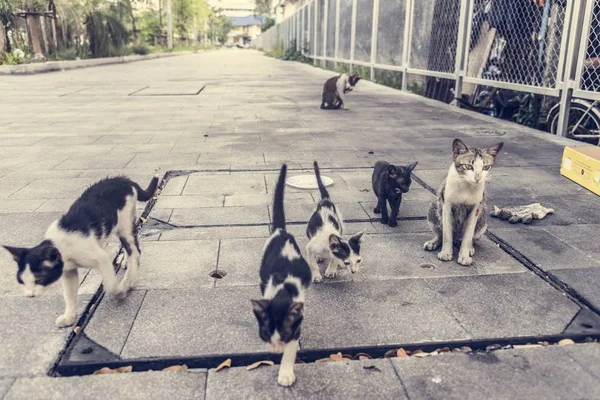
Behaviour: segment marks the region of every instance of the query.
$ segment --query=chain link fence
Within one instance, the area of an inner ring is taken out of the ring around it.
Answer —
[[[346,66],[364,75],[369,75],[372,79],[406,90],[410,79],[422,88],[417,91],[426,95],[441,93],[433,97],[444,100],[471,98],[481,91],[481,87],[544,95],[556,99],[561,98],[561,113],[568,113],[570,97],[562,94],[567,93],[592,100],[600,100],[600,0],[304,0],[295,15],[261,35],[256,41],[256,47],[271,50],[280,40],[287,41],[298,38],[296,32],[300,32],[301,48],[303,54],[324,65]],[[281,25],[285,26],[293,21],[302,28],[287,36],[275,35]]]

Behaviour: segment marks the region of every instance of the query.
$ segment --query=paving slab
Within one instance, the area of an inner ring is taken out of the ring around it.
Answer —
[[[464,340],[470,337],[443,305],[440,296],[430,289],[424,280],[412,279],[399,281],[321,283],[312,285],[306,299],[306,309],[301,342],[304,349],[333,349],[345,347],[355,347],[436,341]]]
[[[442,302],[472,338],[488,338],[551,335],[561,333],[568,325],[579,310],[579,306],[532,273],[473,276],[455,278],[427,279],[427,286],[439,295]]]
[[[208,374],[206,393],[206,400],[227,399],[252,399],[261,400],[266,398],[289,399],[362,399],[366,398],[389,399],[407,399],[406,394],[389,360],[367,360],[369,361],[343,362],[299,365],[295,365],[296,383],[290,388],[284,388],[276,384],[279,365],[271,367],[262,367],[256,370],[248,371],[243,368],[233,368],[218,372],[210,370]]]
[[[573,268],[552,270],[552,274],[590,302],[596,307],[600,309],[600,294],[597,283],[600,279],[600,267],[595,267],[593,268]]]
[[[41,375],[46,373],[54,363],[57,354],[64,348],[71,329],[59,329],[54,324],[56,318],[64,312],[64,304],[62,296],[46,296],[33,298],[21,296],[0,296],[0,320],[11,322],[0,325],[0,336],[2,340],[2,350],[0,354],[0,377],[11,377]],[[78,304],[80,313],[91,295],[80,295]]]
[[[211,355],[245,353],[259,353],[267,351],[267,346],[259,338],[257,325],[249,300],[261,297],[258,285],[254,287],[244,287],[209,289],[207,288],[168,290],[154,290],[148,292],[136,319],[122,353],[123,358],[151,357],[160,356]],[[256,271],[258,277],[258,265]]]
[[[157,241],[144,243],[142,247],[142,255],[138,282],[135,288],[142,289],[170,289],[193,287],[212,287],[215,281],[208,274],[217,267],[219,240],[187,240],[174,242],[168,241]]]
[[[5,399],[14,400],[25,399],[36,400],[60,400],[70,398],[84,398],[95,399],[100,398],[123,399],[137,399],[141,400],[173,397],[183,399],[204,399],[206,372],[140,372],[108,375],[54,378],[49,377],[27,378],[18,379],[13,385]]]
[[[265,224],[254,226],[234,226],[209,227],[193,228],[177,229],[161,232],[160,237],[160,241],[200,240],[204,240],[246,238],[263,238],[265,241],[270,235],[269,225]]]
[[[211,195],[189,196],[173,196],[161,195],[158,200],[155,206],[155,209],[161,209],[165,208],[170,209],[179,208],[177,209],[188,208],[220,207],[224,204],[224,197],[221,195]]]
[[[600,267],[599,261],[569,245],[550,233],[539,227],[522,225],[517,227],[493,229],[493,232],[531,260],[538,266],[546,271],[551,271],[555,269]]]
[[[562,347],[562,350],[575,360],[589,373],[597,379],[600,379],[600,373],[597,367],[600,363],[600,346],[596,343],[590,343],[586,344],[581,344],[566,346]]]
[[[265,180],[263,174],[237,173],[226,176],[218,175],[190,175],[183,192],[184,195],[213,194],[222,194],[226,195],[233,194],[256,193],[266,193]]]
[[[600,249],[598,245],[598,232],[600,232],[600,224],[583,224],[581,225],[559,226],[548,226],[544,227],[544,230],[559,238],[571,246],[583,252],[596,259],[600,259]]]
[[[4,397],[6,394],[10,389],[14,381],[14,379],[10,378],[0,378],[0,399],[4,399]]]
[[[459,354],[450,354],[419,359],[391,359],[410,398],[419,399],[439,398],[450,399],[480,399],[484,398],[505,399],[538,399],[595,398],[600,396],[600,386],[598,380],[588,373],[581,365],[556,345],[545,348],[504,350],[491,353]]]
[[[270,220],[267,206],[250,206],[248,207],[228,207],[206,208],[192,208],[174,209],[172,214],[168,222],[175,225],[192,227],[195,226],[218,226],[237,225],[260,224],[269,224]]]
[[[285,212],[286,222],[301,222],[308,223],[317,206],[314,204],[295,204],[285,207]],[[356,202],[350,203],[345,203],[335,202],[336,208],[340,213],[344,220],[368,220],[369,217],[360,204]],[[272,205],[269,205],[269,213],[272,214]]]

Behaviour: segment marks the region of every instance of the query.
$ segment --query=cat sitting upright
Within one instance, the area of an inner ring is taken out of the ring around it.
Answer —
[[[309,221],[306,232],[309,242],[306,247],[308,262],[312,272],[313,282],[322,282],[322,277],[318,263],[319,258],[327,260],[329,264],[324,275],[328,278],[334,278],[337,274],[338,266],[350,268],[351,273],[356,273],[362,260],[360,256],[361,241],[364,231],[358,233],[346,241],[342,237],[344,228],[341,213],[330,199],[329,194],[322,181],[318,165],[315,160],[314,169],[318,186],[320,191],[321,199]]]
[[[485,182],[499,152],[503,146],[502,142],[488,148],[471,148],[456,138],[453,142],[453,162],[450,167],[447,177],[443,180],[437,191],[437,200],[431,204],[427,220],[436,237],[424,244],[425,250],[434,251],[442,244],[442,249],[438,254],[438,258],[443,261],[450,261],[453,257],[453,247],[460,245],[457,263],[467,266],[472,264],[472,257],[475,252],[473,244],[475,240],[481,239],[487,228],[487,216],[485,202]]]
[[[311,270],[302,255],[294,237],[286,231],[283,199],[287,167],[284,163],[281,169],[274,196],[273,209],[273,230],[265,245],[263,257],[260,269],[261,291],[264,299],[251,301],[254,313],[258,322],[260,339],[270,344],[272,352],[283,353],[281,364],[278,375],[278,383],[283,386],[291,386],[295,380],[294,366],[300,338],[301,324],[303,320],[305,292],[311,282]]]
[[[406,166],[395,166],[383,161],[378,161],[375,165],[372,177],[372,184],[373,190],[378,199],[378,203],[374,209],[374,213],[383,215],[379,221],[383,224],[387,224],[391,227],[397,226],[397,219],[402,199],[402,194],[408,192],[412,182],[411,173],[419,162],[415,162]],[[391,213],[388,218],[387,202],[390,204]]]
[[[338,76],[332,77],[326,81],[323,88],[321,109],[338,109],[343,108],[348,109],[344,104],[345,99],[344,94],[352,91],[361,78],[356,74],[348,75],[343,73]]]
[[[104,288],[108,293],[122,297],[135,284],[141,254],[135,231],[136,201],[146,202],[153,197],[158,185],[159,179],[156,175],[144,191],[136,182],[122,176],[102,180],[89,187],[61,218],[51,224],[45,235],[45,240],[33,248],[24,248],[8,246],[2,246],[10,252],[18,265],[17,280],[25,288],[27,296],[36,296],[42,288],[56,282],[61,276],[64,292],[65,312],[55,320],[58,327],[66,327],[74,324],[77,317],[78,267],[95,268],[99,270]],[[128,254],[127,271],[121,283],[118,282],[111,259],[105,248],[108,240],[117,236]]]

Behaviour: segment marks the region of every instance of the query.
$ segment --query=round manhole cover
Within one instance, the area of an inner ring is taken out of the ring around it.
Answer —
[[[294,188],[311,190],[312,189],[318,189],[316,178],[314,175],[298,175],[289,178],[286,180],[286,184]],[[321,175],[321,179],[323,183],[326,187],[331,186],[334,182],[332,178],[325,176]]]

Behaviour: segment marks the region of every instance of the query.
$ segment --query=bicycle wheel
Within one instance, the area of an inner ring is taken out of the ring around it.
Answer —
[[[600,111],[595,108],[590,109],[591,103],[577,99],[571,103],[569,115],[568,130],[567,137],[571,139],[591,144],[598,145],[600,141]],[[551,117],[551,127],[550,132],[556,135],[558,130],[559,111],[558,107]],[[581,135],[591,135],[595,137],[581,137]],[[575,132],[575,126],[579,121],[579,124]],[[581,120],[584,115],[586,116]]]

